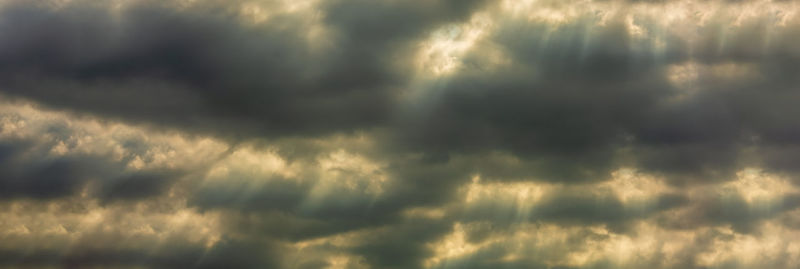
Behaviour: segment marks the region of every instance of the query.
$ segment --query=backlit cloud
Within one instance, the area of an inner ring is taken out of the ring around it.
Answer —
[[[800,165],[800,122],[797,117],[800,17],[793,1],[465,0],[254,0],[172,0],[166,1],[0,0],[0,268],[795,268],[800,266]]]

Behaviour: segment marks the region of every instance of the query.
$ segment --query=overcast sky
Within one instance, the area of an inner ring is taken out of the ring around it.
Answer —
[[[794,1],[738,0],[85,0],[0,0],[0,268],[474,268],[607,269],[800,268],[800,7]]]

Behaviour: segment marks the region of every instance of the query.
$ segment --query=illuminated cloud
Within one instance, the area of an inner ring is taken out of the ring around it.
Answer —
[[[166,1],[0,0],[0,268],[776,268],[800,267],[800,138],[798,79],[800,64],[798,5],[792,1],[474,0],[170,0]]]

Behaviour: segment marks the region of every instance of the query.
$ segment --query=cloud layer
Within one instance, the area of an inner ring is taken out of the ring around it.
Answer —
[[[797,268],[800,258],[800,191],[796,161],[800,159],[800,123],[796,118],[799,16],[792,1],[455,1],[277,0],[255,1],[81,1],[10,1],[0,3],[0,268],[732,268]]]

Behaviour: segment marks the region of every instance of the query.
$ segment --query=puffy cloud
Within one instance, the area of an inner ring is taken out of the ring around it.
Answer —
[[[98,267],[131,268],[694,268],[795,268],[800,262],[800,246],[792,241],[800,227],[800,191],[797,186],[798,132],[795,117],[798,52],[795,47],[798,25],[795,3],[784,1],[491,1],[241,0],[103,1],[10,1],[0,2],[0,216],[0,268]]]
[[[465,18],[475,8],[480,6],[481,1],[414,1],[410,2],[336,1],[303,4],[290,1],[244,2],[194,1],[183,4],[172,1],[163,3],[130,1],[90,3],[79,1],[68,1],[56,7],[39,2],[13,2],[2,8],[2,48],[3,92],[35,99],[52,106],[99,114],[132,121],[153,123],[234,137],[285,134],[315,134],[364,128],[386,121],[394,104],[393,97],[408,76],[403,58],[411,52],[413,40],[433,26]],[[258,22],[249,21],[254,15]]]
[[[144,129],[87,118],[77,118],[55,112],[43,111],[28,104],[13,104],[5,103],[0,116],[0,138],[0,165],[4,172],[0,179],[4,199],[23,197],[43,199],[63,197],[87,191],[106,201],[121,199],[137,199],[157,196],[167,191],[172,184],[188,176],[224,152],[228,146],[209,138],[195,139],[177,134],[156,134]],[[192,148],[193,144],[201,147]]]

